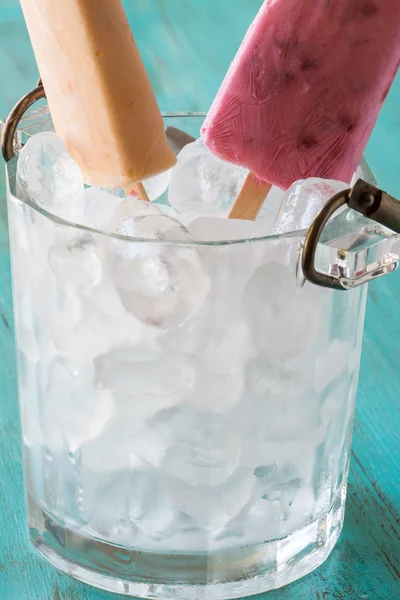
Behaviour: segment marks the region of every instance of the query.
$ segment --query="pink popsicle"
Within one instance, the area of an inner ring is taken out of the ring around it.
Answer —
[[[249,30],[210,110],[202,131],[202,136],[210,151],[225,160],[246,167],[260,179],[286,189],[296,180],[311,177],[329,178],[349,182],[354,174],[380,111],[400,64],[400,0],[266,0]]]

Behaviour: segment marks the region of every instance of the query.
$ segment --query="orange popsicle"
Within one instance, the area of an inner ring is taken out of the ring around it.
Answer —
[[[70,154],[82,169],[85,183],[105,187],[139,188],[135,184],[171,168],[177,160],[168,145],[162,118],[147,74],[130,28],[121,0],[20,0],[57,134],[63,139]]]

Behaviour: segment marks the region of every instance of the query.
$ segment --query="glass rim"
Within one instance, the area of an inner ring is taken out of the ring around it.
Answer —
[[[67,227],[79,232],[87,233],[104,236],[128,243],[141,243],[182,246],[215,247],[222,247],[250,243],[265,242],[270,241],[272,242],[284,239],[304,238],[308,230],[302,230],[292,231],[280,234],[214,241],[210,240],[195,240],[153,239],[136,237],[114,233],[101,229],[73,222],[73,221],[60,217],[40,206],[31,200],[19,197],[11,191],[10,181],[12,177],[9,166],[18,160],[18,153],[10,162],[6,164],[7,182],[7,193],[9,198],[11,197],[20,203],[27,206],[31,209],[55,224],[63,227]],[[181,118],[206,118],[207,112],[164,111],[160,111],[164,119]],[[34,117],[39,111],[48,112],[48,106],[46,105],[27,113],[22,120],[28,120]],[[203,218],[201,215],[197,218]]]

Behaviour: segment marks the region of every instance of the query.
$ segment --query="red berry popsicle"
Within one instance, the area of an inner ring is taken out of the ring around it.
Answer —
[[[204,124],[202,136],[209,150],[222,159],[248,168],[256,177],[250,176],[246,184],[248,193],[238,199],[242,205],[258,194],[262,206],[269,185],[260,183],[257,179],[286,189],[296,180],[313,177],[350,181],[358,165],[383,103],[390,89],[400,64],[400,0],[266,0],[249,30],[229,70]],[[236,215],[241,212],[236,205]]]

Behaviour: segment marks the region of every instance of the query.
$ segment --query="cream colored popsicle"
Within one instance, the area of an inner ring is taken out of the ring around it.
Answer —
[[[135,184],[171,168],[177,160],[168,145],[161,114],[127,19],[121,0],[20,0],[57,134],[64,140],[69,152],[82,169],[85,183],[97,186],[135,188]]]

